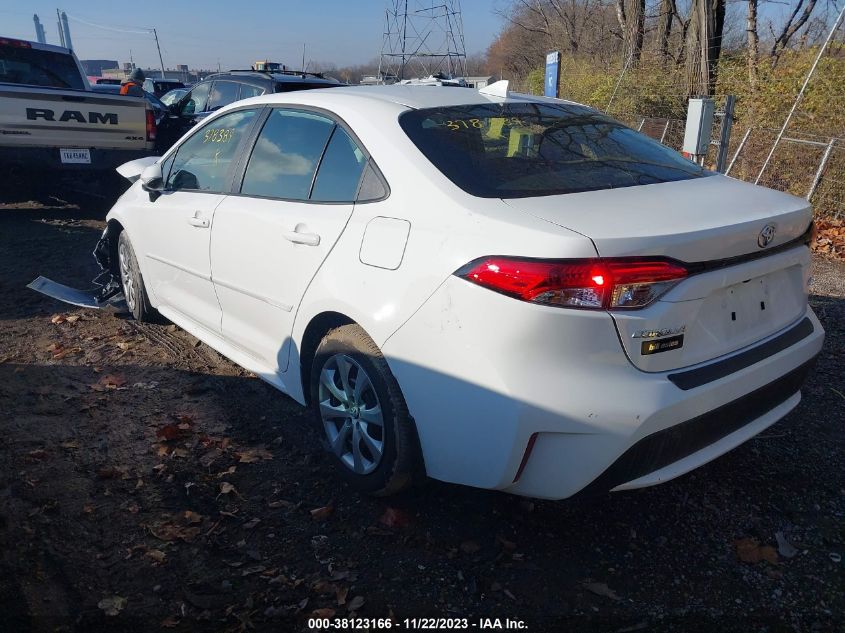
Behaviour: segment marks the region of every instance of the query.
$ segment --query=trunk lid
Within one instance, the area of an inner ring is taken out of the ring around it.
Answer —
[[[687,263],[701,263],[759,254],[799,238],[809,227],[812,215],[808,201],[793,196],[717,175],[693,180],[555,196],[504,200],[508,205],[591,238],[600,257],[669,257]],[[788,327],[805,315],[810,256],[807,248],[795,248],[693,274],[645,309],[612,312],[625,353],[637,368],[652,372],[672,370],[708,361],[751,345]],[[774,226],[774,237],[763,248],[761,234],[767,226]]]

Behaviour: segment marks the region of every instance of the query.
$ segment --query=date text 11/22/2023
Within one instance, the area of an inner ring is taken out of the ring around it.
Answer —
[[[517,630],[528,630],[528,624],[522,620],[507,618],[480,618],[473,620],[466,618],[440,618],[436,617],[408,618],[397,620],[390,618],[356,618],[308,618],[308,628],[315,631],[324,630],[387,630],[391,629],[406,630]]]

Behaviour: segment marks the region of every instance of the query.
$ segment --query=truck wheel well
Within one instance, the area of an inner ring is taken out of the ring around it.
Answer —
[[[324,312],[315,316],[307,326],[302,338],[300,353],[300,370],[303,392],[306,403],[310,401],[310,380],[311,366],[318,346],[325,335],[333,329],[346,325],[355,323],[352,319],[338,312]]]

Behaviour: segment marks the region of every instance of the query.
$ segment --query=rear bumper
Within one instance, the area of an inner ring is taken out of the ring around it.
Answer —
[[[527,305],[454,278],[450,280],[382,347],[415,418],[428,474],[437,479],[542,498],[561,499],[575,494],[641,487],[666,481],[716,458],[783,417],[800,401],[799,389],[824,339],[823,329],[809,308],[789,330],[808,319],[812,332],[750,364],[738,363],[737,370],[684,390],[668,378],[676,372],[643,372],[632,366],[622,352],[609,314]],[[766,345],[786,332],[780,332],[752,347]],[[532,436],[533,448],[519,471]]]
[[[15,168],[24,170],[41,171],[109,171],[126,162],[154,154],[151,143],[148,148],[140,149],[110,149],[90,148],[91,164],[81,164],[77,163],[65,164],[60,161],[59,147],[0,147],[0,165],[5,169]]]

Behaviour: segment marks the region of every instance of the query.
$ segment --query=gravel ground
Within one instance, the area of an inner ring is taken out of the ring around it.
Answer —
[[[843,431],[845,404],[845,264],[816,260],[812,302],[829,336],[798,409],[767,432],[701,469],[659,487],[578,501],[542,502],[434,482],[397,499],[359,497],[336,479],[302,408],[175,327],[140,325],[117,312],[72,309],[23,288],[38,274],[83,287],[97,271],[89,254],[103,225],[105,202],[80,197],[74,204],[47,198],[0,204],[0,412],[0,631],[304,631],[309,616],[414,617],[467,617],[472,630],[486,618],[521,619],[534,631],[841,631],[845,625]]]

